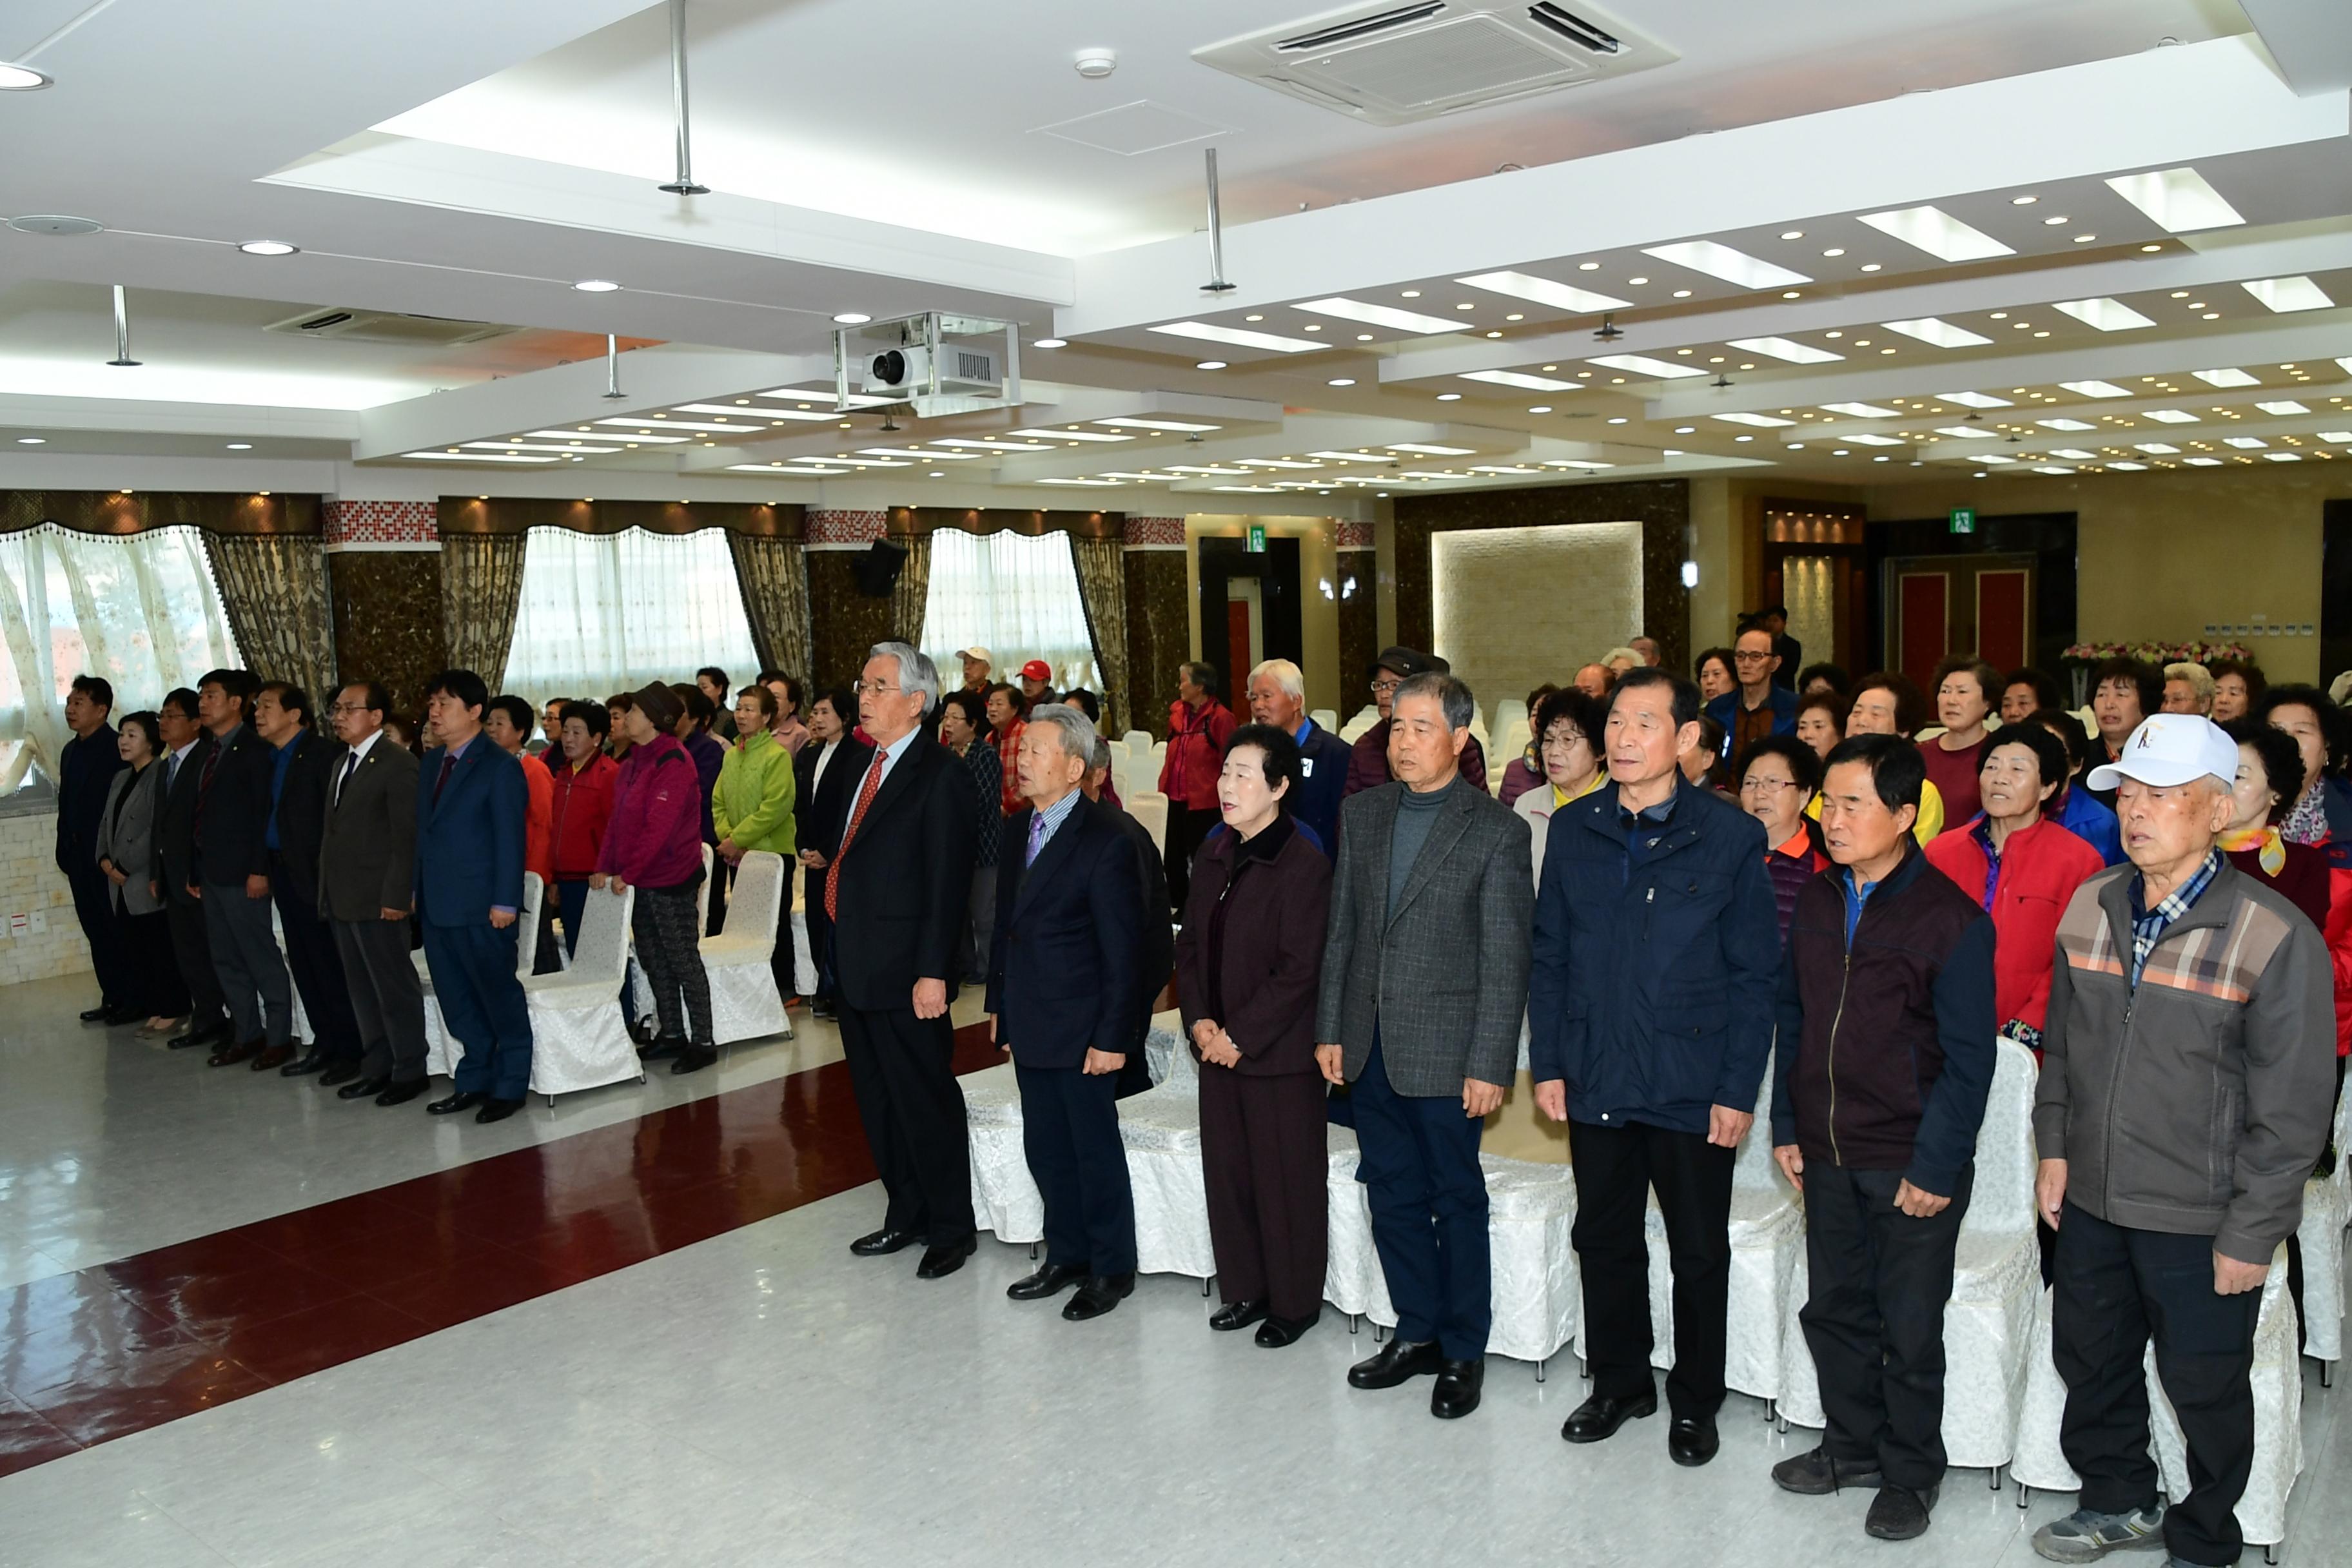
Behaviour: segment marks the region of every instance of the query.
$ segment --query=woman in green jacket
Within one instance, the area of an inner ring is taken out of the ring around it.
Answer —
[[[729,747],[713,790],[712,813],[718,856],[734,867],[748,851],[772,851],[783,858],[786,879],[772,967],[781,996],[788,1005],[795,994],[790,875],[796,862],[794,823],[795,784],[792,755],[768,730],[775,712],[775,697],[767,688],[754,684],[741,689],[735,706],[738,739]]]

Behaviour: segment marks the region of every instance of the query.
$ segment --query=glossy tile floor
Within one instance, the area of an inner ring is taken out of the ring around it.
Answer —
[[[1280,1353],[1209,1331],[1196,1283],[1153,1278],[1109,1318],[1077,1326],[1001,1294],[1029,1265],[1025,1250],[992,1244],[947,1281],[916,1281],[911,1255],[860,1261],[845,1246],[879,1216],[841,1068],[824,1065],[708,1088],[659,1078],[614,1115],[583,1101],[492,1128],[446,1129],[374,1108],[340,1142],[313,1090],[241,1083],[72,1025],[79,991],[26,986],[8,994],[0,1231],[21,1257],[251,1212],[128,1256],[60,1268],[0,1294],[1,1451],[0,1565],[135,1564],[1144,1563],[1902,1563],[1907,1568],[2023,1568],[2031,1529],[2072,1505],[1953,1475],[1928,1538],[1894,1548],[1860,1533],[1866,1498],[1795,1500],[1770,1487],[1768,1466],[1811,1438],[1775,1436],[1757,1404],[1736,1396],[1723,1414],[1724,1455],[1703,1472],[1672,1467],[1654,1418],[1593,1449],[1563,1446],[1556,1428],[1585,1390],[1564,1360],[1546,1385],[1517,1363],[1493,1363],[1486,1406],[1464,1423],[1431,1420],[1425,1383],[1378,1394],[1346,1388],[1345,1364],[1372,1347],[1334,1317]],[[2305,1408],[2307,1459],[2287,1562],[2339,1563],[2352,1527],[2352,1434],[2312,1378]],[[408,1155],[373,1123],[395,1121],[425,1149]],[[88,1181],[105,1197],[81,1208],[55,1196]],[[172,1120],[168,1083],[203,1113]]]

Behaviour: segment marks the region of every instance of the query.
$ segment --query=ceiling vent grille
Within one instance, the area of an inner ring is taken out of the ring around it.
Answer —
[[[1403,124],[1665,65],[1678,58],[1674,51],[1592,5],[1570,6],[1544,0],[1422,0],[1421,4],[1360,5],[1316,16],[1194,50],[1194,59],[1368,124]]]
[[[265,331],[308,338],[417,347],[446,347],[477,342],[509,334],[520,329],[505,325],[419,315],[337,308],[313,310],[268,325]]]

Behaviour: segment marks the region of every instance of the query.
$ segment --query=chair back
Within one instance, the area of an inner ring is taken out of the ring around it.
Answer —
[[[715,859],[714,847],[706,844],[701,848],[702,879],[697,890],[697,918],[694,930],[698,932],[709,930],[709,901],[713,894]]]
[[[545,891],[542,880],[536,873],[526,871],[524,875],[522,901],[518,916],[518,947],[517,975],[529,976],[533,973]]]
[[[738,867],[725,929],[730,937],[748,936],[772,943],[778,937],[782,910],[789,883],[787,866],[780,855],[766,851],[746,852]]]
[[[1131,757],[1139,758],[1149,755],[1154,743],[1152,735],[1149,731],[1130,729],[1122,738]]]
[[[1376,704],[1366,703],[1337,731],[1340,738],[1351,744],[1380,722]]]
[[[1317,709],[1310,711],[1309,718],[1318,729],[1336,735],[1339,730],[1339,721],[1335,709]]]
[[[1155,789],[1123,797],[1123,804],[1130,816],[1147,830],[1153,844],[1160,845],[1165,842],[1169,806],[1168,797]]]
[[[1961,1224],[1962,1235],[2032,1235],[2034,1225],[2034,1183],[2036,1164],[2032,1120],[2038,1068],[2031,1049],[2006,1038],[1996,1041],[1997,1059],[1984,1119],[1978,1136],[1973,1183],[1968,1212]]]
[[[630,921],[635,890],[632,886],[617,895],[609,889],[589,889],[585,894],[581,934],[568,973],[572,982],[609,979],[617,992],[627,964]]]

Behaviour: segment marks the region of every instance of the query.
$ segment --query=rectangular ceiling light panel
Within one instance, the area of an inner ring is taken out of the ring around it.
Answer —
[[[2293,400],[2261,401],[2255,405],[2263,412],[2277,416],[2287,416],[2307,415],[2312,411],[2302,403]]]
[[[1962,406],[1979,409],[2012,406],[2011,400],[1991,395],[1976,392],[1953,392],[1934,395],[1935,400]]]
[[[1837,437],[1838,440],[1854,445],[1875,447],[1896,447],[1904,444],[1900,439],[1873,433],[1854,433]]]
[[[1632,302],[1523,272],[1505,270],[1456,279],[1459,283],[1570,312],[1583,314],[1631,308]]]
[[[1787,417],[1748,412],[1740,412],[1711,416],[1715,420],[1759,427],[1786,427],[1794,426],[1797,422]]]
[[[2101,331],[2130,331],[2156,326],[2154,320],[2112,297],[2055,302],[2056,310]]]
[[[2273,312],[2287,313],[2332,308],[2336,302],[2307,275],[2243,281],[2241,287]]]
[[[2104,380],[2057,383],[2062,388],[2085,397],[2099,399],[2125,398],[2134,395],[2126,389]]]
[[[1465,331],[1467,324],[1458,320],[1438,318],[1413,311],[1341,297],[1333,297],[1301,302],[1292,308],[1301,312],[1336,318],[1422,334],[1451,333]]]
[[[2169,408],[2146,410],[2144,416],[2154,422],[2168,424],[2200,423],[2200,416],[2184,410]]]
[[[1706,372],[1699,366],[1662,360],[1637,354],[1613,354],[1591,358],[1590,363],[1602,367],[1660,379],[1674,379],[1706,375]]]
[[[1447,457],[1471,455],[1475,449],[1433,443],[1405,442],[1387,444],[1386,450],[1425,456]]]
[[[2219,368],[2194,372],[2196,378],[2216,387],[2224,388],[2237,388],[2261,384],[2259,379],[2242,369],[2234,368]]]
[[[2072,432],[2095,429],[2095,426],[2090,423],[2071,418],[2060,417],[2035,420],[2037,425],[2049,429]]]
[[[1937,434],[1958,439],[2000,439],[2000,431],[1985,426],[1955,426],[1938,428]]]
[[[1908,321],[1882,323],[1885,328],[1935,346],[1948,349],[1989,344],[1991,339],[1937,318],[1931,317]]]
[[[1143,429],[1160,432],[1196,433],[1220,430],[1223,427],[1214,424],[1181,421],[1169,418],[1137,416],[1119,416],[1092,421],[1096,425],[1118,428]]]
[[[1535,391],[1556,392],[1582,389],[1578,383],[1553,379],[1535,374],[1508,371],[1480,371],[1463,374],[1460,378],[1494,384]]]
[[[1193,320],[1152,326],[1149,331],[1176,337],[1212,342],[1233,346],[1255,348],[1284,353],[1296,353],[1326,348],[1329,345],[1315,340],[1289,337],[1245,329],[1230,328]]]
[[[1861,216],[1860,221],[1885,235],[1948,262],[1966,262],[2015,254],[2012,248],[1931,205]]]
[[[2181,168],[2108,178],[2105,183],[2161,228],[2175,234],[2242,225],[2246,221],[2194,168]]]
[[[1900,411],[1865,403],[1847,402],[1820,405],[1826,411],[1857,418],[1892,418],[1900,416]]]
[[[1842,361],[1845,356],[1786,338],[1768,336],[1764,337],[1727,341],[1730,347],[1793,363],[1809,364]]]
[[[1748,289],[1783,289],[1811,282],[1811,278],[1713,241],[1692,241],[1643,248],[1645,255]]]

